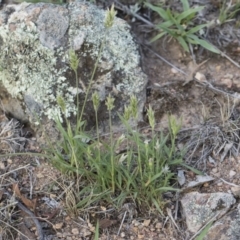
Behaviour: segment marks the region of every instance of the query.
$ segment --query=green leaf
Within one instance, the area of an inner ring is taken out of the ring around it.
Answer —
[[[207,225],[201,232],[195,240],[203,240],[207,234],[212,225],[213,225],[213,221],[212,221],[208,224]]]
[[[178,38],[176,37],[180,34],[178,34],[179,30],[177,29],[170,28],[166,28],[162,26],[162,30],[166,33],[167,33],[171,36],[175,38]]]
[[[178,164],[178,165],[182,163],[184,161],[181,159],[176,159],[172,161],[169,161],[168,164],[170,165],[174,165]]]
[[[205,7],[199,7],[192,9],[187,9],[189,10],[185,11],[177,16],[177,21],[180,22],[185,19],[189,21],[195,16],[195,12],[196,13],[203,9]],[[188,16],[189,18],[192,14],[192,17],[188,19]]]
[[[215,47],[215,46],[210,43],[209,43],[205,40],[200,39],[196,36],[195,35],[193,39],[199,44],[199,45],[208,50],[215,53],[219,54],[222,52]]]
[[[186,11],[190,8],[188,0],[181,0],[183,7],[184,11]]]
[[[189,52],[189,48],[186,42],[183,37],[177,37],[178,42],[180,43],[186,52]]]
[[[197,32],[205,27],[209,26],[209,24],[202,24],[200,25],[199,25],[190,29],[191,30],[187,31],[187,35],[192,34]]]
[[[162,28],[163,27],[168,28],[174,25],[174,23],[173,22],[169,20],[170,21],[166,21],[157,25],[158,28]]]
[[[163,171],[161,171],[161,172],[155,175],[149,180],[148,180],[146,184],[145,182],[145,187],[149,186],[149,184],[158,178],[163,175]]]
[[[179,164],[181,165],[195,173],[199,175],[204,175],[202,172],[194,168],[189,166],[184,163]]]
[[[167,10],[167,14],[170,20],[179,28],[179,24],[181,27],[180,21],[174,16],[169,8]]]
[[[155,190],[160,191],[177,191],[175,192],[181,191],[179,189],[171,187],[161,187]]]
[[[163,214],[162,210],[161,210],[159,205],[155,198],[153,198],[151,199],[153,203],[159,212],[163,215]]]
[[[99,222],[98,220],[96,226],[95,231],[94,240],[98,240],[99,238]]]
[[[166,11],[162,8],[158,7],[155,6],[149,3],[145,3],[145,6],[149,7],[151,9],[159,14],[163,19],[167,21],[168,19],[169,21],[169,18]]]
[[[152,38],[150,42],[153,42],[159,39],[165,35],[167,33],[165,32],[161,32],[161,33],[157,35],[153,38]]]

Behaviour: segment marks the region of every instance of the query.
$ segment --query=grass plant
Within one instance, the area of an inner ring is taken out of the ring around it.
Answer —
[[[181,126],[173,116],[169,116],[169,134],[155,133],[155,118],[153,109],[150,106],[147,113],[151,129],[151,138],[147,139],[144,135],[140,133],[136,127],[132,127],[131,122],[135,122],[134,126],[137,126],[138,112],[138,102],[136,96],[131,97],[129,105],[125,106],[124,114],[119,116],[126,129],[126,134],[117,139],[114,138],[112,123],[112,112],[114,108],[114,99],[110,94],[107,98],[105,103],[109,114],[109,127],[110,131],[108,140],[103,141],[100,136],[98,122],[98,111],[100,100],[96,91],[92,95],[92,99],[96,120],[96,137],[93,137],[84,130],[83,113],[93,79],[105,40],[103,40],[90,81],[81,113],[77,115],[77,123],[75,127],[70,124],[69,120],[65,117],[66,127],[64,127],[59,118],[56,118],[56,126],[62,137],[62,141],[58,142],[56,146],[50,145],[47,155],[54,166],[64,173],[76,178],[77,176],[77,189],[69,191],[69,203],[70,209],[75,210],[84,208],[90,205],[102,201],[110,203],[116,206],[120,206],[126,201],[130,200],[140,205],[155,206],[160,212],[164,203],[162,195],[165,191],[178,191],[172,186],[175,175],[175,168],[180,165],[184,165],[182,155],[175,147],[175,141]],[[116,13],[113,7],[108,12],[105,22],[106,34],[108,29],[112,26]],[[78,83],[77,69],[79,62],[75,54],[73,50],[70,53],[70,65],[75,73],[76,81]],[[63,114],[66,111],[64,102],[59,95],[58,102]],[[125,150],[119,153],[119,148],[125,145]]]
[[[240,2],[238,1],[234,4],[232,4],[232,1],[223,1],[222,5],[220,9],[218,20],[220,25],[234,20],[237,14],[240,10]]]
[[[181,0],[183,8],[183,12],[180,13],[170,10],[170,8],[165,9],[161,7],[155,6],[149,3],[145,3],[146,6],[158,14],[163,20],[162,22],[156,25],[156,28],[160,33],[155,36],[152,40],[152,42],[157,40],[161,38],[166,35],[168,35],[178,41],[186,52],[190,51],[189,45],[199,45],[208,50],[215,53],[220,53],[220,51],[211,44],[205,40],[201,39],[197,34],[210,24],[209,23],[194,26],[193,20],[195,19],[197,13],[205,7],[190,8],[188,0]]]
[[[57,96],[57,102],[60,107],[65,121],[61,121],[60,116],[55,119],[56,123],[56,127],[61,136],[61,140],[53,144],[48,137],[48,147],[44,156],[48,158],[53,165],[75,182],[71,187],[64,185],[65,199],[67,210],[75,214],[81,209],[85,209],[91,205],[96,205],[100,203],[110,204],[119,207],[127,201],[134,202],[139,205],[150,207],[154,206],[160,213],[164,204],[162,194],[167,191],[179,191],[174,185],[176,176],[175,169],[179,166],[186,166],[183,162],[183,152],[178,151],[175,146],[175,142],[181,125],[173,116],[169,116],[169,133],[165,135],[155,131],[155,121],[154,111],[150,106],[147,111],[152,136],[148,137],[138,131],[137,127],[138,113],[138,102],[136,96],[131,97],[128,105],[125,106],[125,111],[119,117],[126,129],[125,134],[116,139],[114,136],[112,124],[112,112],[114,108],[114,99],[110,94],[107,98],[105,103],[109,114],[109,138],[104,140],[101,137],[98,124],[98,110],[100,103],[100,99],[96,91],[92,95],[92,100],[96,121],[96,136],[94,137],[85,131],[85,123],[83,118],[83,114],[96,70],[100,59],[102,50],[105,43],[105,38],[99,48],[99,53],[88,85],[84,102],[80,112],[77,112],[76,117],[77,122],[75,126],[72,125],[65,115],[66,111],[66,104],[61,96]],[[72,49],[69,53],[69,62],[71,67],[75,74],[77,90],[78,88],[78,71],[79,60],[75,52]],[[105,21],[105,33],[108,34],[108,30],[112,27],[116,13],[113,6],[108,12]],[[77,93],[77,108],[80,104],[78,94]],[[118,150],[124,147],[124,151]]]

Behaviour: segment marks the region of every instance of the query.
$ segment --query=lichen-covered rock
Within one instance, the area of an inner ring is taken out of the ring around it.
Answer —
[[[195,233],[202,227],[211,220],[215,220],[220,218],[236,203],[236,199],[234,198],[232,194],[220,192],[214,193],[205,193],[192,192],[184,194],[181,200],[182,210],[183,215],[186,219],[187,226],[189,231]],[[212,238],[207,238],[210,239]]]
[[[204,238],[204,240],[233,240],[240,239],[240,204],[239,204],[225,215],[222,218],[215,222],[209,230],[207,234]]]
[[[50,120],[61,113],[60,108],[57,103],[57,97],[61,96],[64,100],[66,105],[66,116],[70,117],[76,115],[76,94],[79,93],[80,103],[78,107],[80,110],[102,43],[103,47],[91,89],[84,116],[89,124],[93,126],[94,112],[90,99],[92,91],[97,91],[100,96],[101,104],[99,108],[99,115],[100,121],[106,121],[107,111],[105,105],[106,98],[110,93],[115,99],[115,106],[113,114],[113,121],[118,112],[123,113],[124,105],[128,103],[131,95],[136,95],[139,101],[138,111],[140,119],[145,97],[146,76],[139,67],[140,59],[136,45],[131,36],[129,27],[123,20],[116,18],[113,27],[105,30],[104,23],[106,12],[91,4],[79,1],[65,5],[57,5],[42,3],[34,4],[26,3],[5,6],[0,12],[0,82],[4,87],[0,87],[0,97],[3,103],[3,108],[17,118],[34,122],[34,116],[44,113]],[[69,49],[74,49],[80,60],[78,70],[79,89],[77,90],[74,72],[69,66]],[[10,95],[19,110],[14,111],[14,106],[8,102]]]

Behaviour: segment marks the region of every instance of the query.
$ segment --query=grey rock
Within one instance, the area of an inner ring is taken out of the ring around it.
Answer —
[[[216,193],[205,193],[192,192],[184,194],[181,200],[182,209],[183,211],[183,215],[185,216],[188,229],[190,232],[195,233],[209,221],[217,216],[218,219],[224,215],[236,201],[232,194],[224,193],[220,192]]]
[[[205,236],[204,240],[235,240],[240,239],[240,205],[238,204],[237,208],[228,213],[216,222],[213,225],[209,230],[207,235]]]
[[[119,123],[118,113],[123,113],[124,105],[129,103],[130,96],[135,95],[139,101],[138,110],[139,121],[142,116],[142,112],[145,101],[145,90],[147,78],[140,68],[140,58],[137,47],[130,33],[130,28],[126,22],[116,17],[113,27],[105,30],[104,23],[106,12],[89,3],[80,1],[63,5],[56,5],[44,3],[31,4],[27,3],[5,6],[0,12],[0,82],[4,87],[0,89],[0,98],[2,102],[2,108],[20,120],[26,119],[32,123],[36,123],[36,116],[46,117],[50,120],[57,116],[62,117],[60,108],[57,103],[57,97],[61,96],[64,100],[66,105],[65,115],[72,120],[76,114],[77,109],[81,109],[92,72],[99,53],[100,45],[104,43],[100,59],[87,102],[84,114],[84,118],[90,126],[94,125],[95,115],[91,101],[91,96],[94,91],[99,92],[101,103],[99,109],[99,122],[107,121],[108,113],[105,104],[106,99],[109,94],[115,98],[115,107],[112,113],[113,122],[117,127]],[[69,52],[71,48],[75,50],[80,61],[78,71],[79,90],[76,87],[76,82],[74,73],[69,64]],[[76,93],[79,93],[80,105],[76,107]]]

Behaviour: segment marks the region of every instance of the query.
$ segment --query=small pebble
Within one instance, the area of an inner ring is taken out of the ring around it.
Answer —
[[[207,80],[204,74],[203,74],[199,72],[197,72],[195,76],[196,79],[201,82],[206,82]]]
[[[79,232],[78,228],[74,228],[71,230],[72,234],[77,235],[79,234]]]
[[[220,71],[221,67],[221,65],[217,65],[219,66],[216,66],[215,70],[216,68],[216,71]]]
[[[213,172],[211,173],[217,173],[218,171],[218,169],[217,168],[213,168],[211,171]]]
[[[205,187],[209,187],[209,183],[207,182],[202,185]]]
[[[162,228],[162,224],[163,223],[159,222],[157,224],[156,222],[155,228],[159,229]]]
[[[232,189],[231,190],[234,196],[236,197],[240,197],[240,186],[234,186],[230,188]]]
[[[147,227],[147,225],[148,227],[151,221],[149,218],[148,220],[144,220],[143,225]]]
[[[178,72],[175,68],[171,68],[171,72],[174,74],[177,74]]]
[[[228,88],[231,88],[232,86],[232,80],[228,78],[222,78],[220,81],[220,83],[224,85]]]
[[[231,170],[230,169],[229,176],[232,177],[237,173],[235,171]]]

